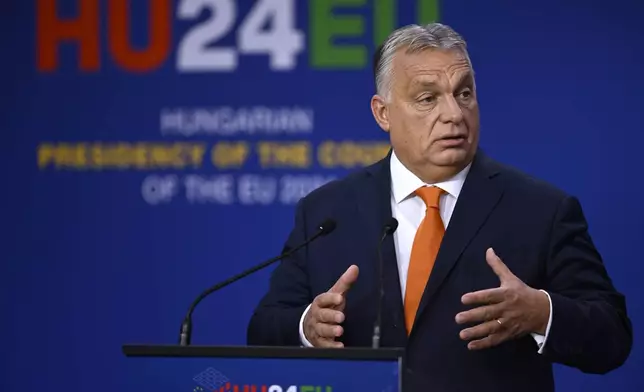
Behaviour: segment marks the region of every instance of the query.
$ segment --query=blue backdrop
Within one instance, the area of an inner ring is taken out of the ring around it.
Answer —
[[[640,0],[443,1],[291,0],[274,1],[192,0],[129,1],[125,0],[17,0],[3,4],[0,75],[3,234],[0,277],[2,360],[0,388],[5,391],[67,390],[125,391],[127,361],[120,352],[122,343],[175,343],[180,322],[190,302],[204,288],[279,252],[291,226],[295,201],[316,186],[376,160],[386,152],[386,135],[376,126],[368,107],[373,88],[370,59],[375,45],[395,26],[437,19],[454,27],[468,40],[476,74],[482,114],[481,144],[492,156],[560,186],[581,198],[593,235],[617,287],[625,293],[635,330],[635,347],[625,366],[606,376],[591,376],[557,366],[557,383],[561,391],[644,391],[644,346],[639,338],[644,317],[641,238],[644,232],[642,200],[643,136],[644,3]],[[253,308],[267,286],[268,269],[206,300],[195,314],[194,344],[245,344],[245,327]]]

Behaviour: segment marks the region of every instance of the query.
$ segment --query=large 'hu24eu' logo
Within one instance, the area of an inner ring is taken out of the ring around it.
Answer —
[[[415,7],[416,20],[421,24],[438,19],[438,0],[379,0],[375,1],[319,0],[256,0],[249,6],[241,6],[237,0],[152,0],[148,1],[112,0],[36,0],[36,37],[37,69],[41,72],[53,72],[59,69],[59,48],[70,43],[77,47],[77,68],[83,72],[98,72],[108,59],[118,68],[126,72],[141,73],[153,72],[173,60],[172,67],[179,73],[210,72],[235,72],[243,58],[251,56],[266,56],[271,71],[292,71],[297,68],[301,53],[308,52],[309,58],[306,66],[312,69],[362,69],[370,65],[369,47],[377,45],[397,26],[403,24],[396,15],[404,8]],[[355,41],[351,44],[335,42],[339,40]],[[69,6],[75,4],[70,13]]]

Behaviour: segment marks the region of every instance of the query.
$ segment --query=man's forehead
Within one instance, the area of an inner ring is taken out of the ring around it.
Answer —
[[[394,60],[394,73],[405,76],[408,82],[417,83],[427,83],[436,82],[446,77],[450,79],[456,78],[461,79],[468,76],[471,72],[470,65],[465,56],[458,50],[453,49],[449,50],[441,49],[428,49],[423,51],[414,53],[408,53],[403,50],[397,53]]]
[[[395,57],[394,66],[398,66],[408,72],[436,72],[463,71],[469,68],[469,64],[465,56],[458,50],[453,49],[449,50],[439,49],[428,49],[420,52],[410,53],[403,51],[396,53]]]

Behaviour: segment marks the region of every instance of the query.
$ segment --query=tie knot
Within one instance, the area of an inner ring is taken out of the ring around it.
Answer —
[[[444,190],[438,187],[434,186],[424,186],[417,189],[416,193],[425,203],[427,208],[439,208],[439,203],[440,197],[444,192]]]

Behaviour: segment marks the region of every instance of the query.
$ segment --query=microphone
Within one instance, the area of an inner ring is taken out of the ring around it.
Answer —
[[[392,216],[383,227],[382,235],[378,244],[379,284],[379,293],[377,315],[374,327],[372,339],[372,348],[377,349],[380,345],[380,340],[383,299],[384,295],[384,279],[382,249],[383,242],[387,237],[395,232],[398,226],[398,221]]]
[[[304,247],[318,238],[329,234],[335,230],[336,226],[336,222],[332,219],[328,219],[318,226],[318,231],[305,242],[275,257],[248,269],[213,286],[202,292],[194,301],[189,308],[180,329],[179,345],[186,346],[190,345],[191,340],[192,324],[191,318],[195,308],[202,300],[211,294],[247,276],[272,264],[284,258],[289,256]]]

